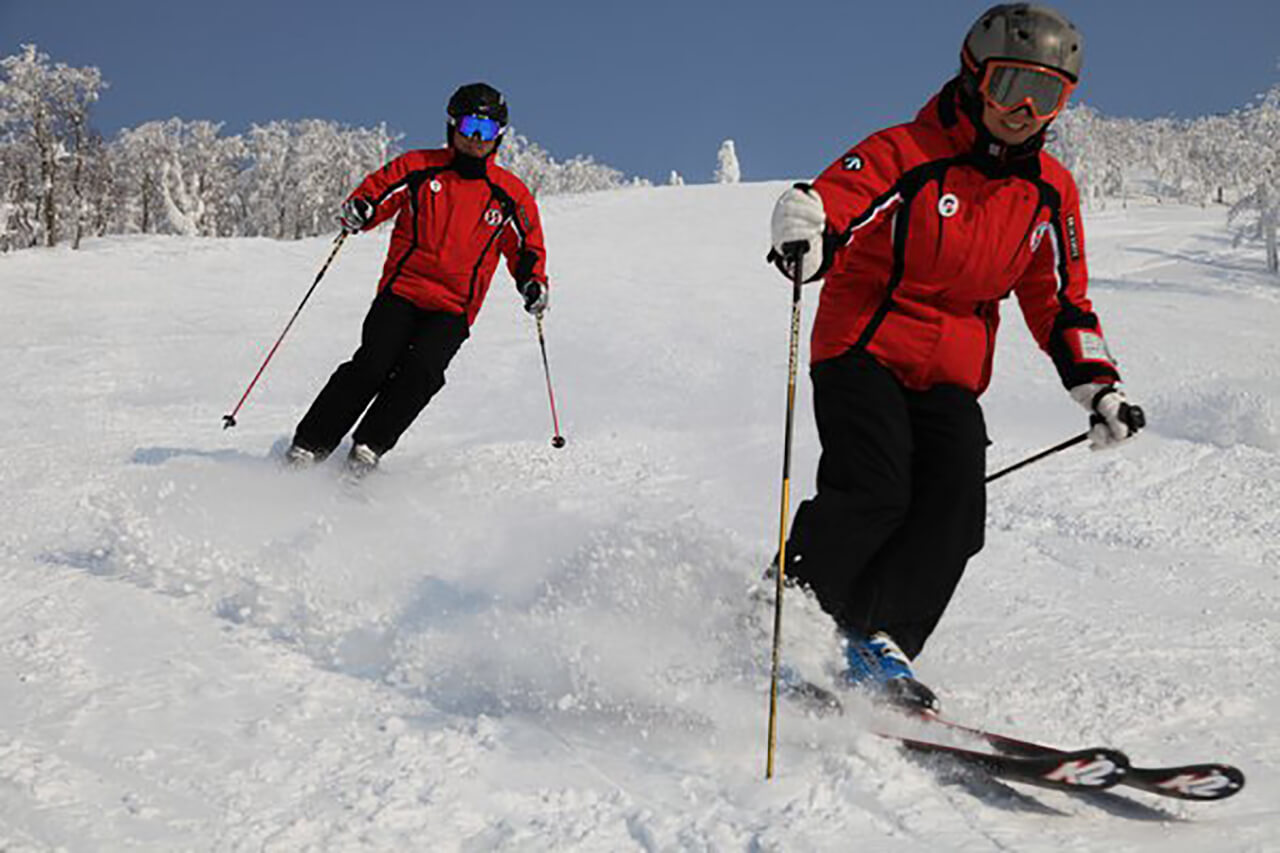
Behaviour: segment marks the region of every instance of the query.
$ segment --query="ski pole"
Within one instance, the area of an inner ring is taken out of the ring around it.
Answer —
[[[1089,432],[1085,432],[986,477],[984,483],[989,483],[1023,467],[1038,461],[1048,456],[1081,443],[1089,439]],[[1128,426],[1131,435],[1136,433],[1146,425],[1145,414],[1140,406],[1125,404],[1120,413],[1120,419]],[[1101,416],[1095,414],[1090,417],[1091,427],[1106,422]]]
[[[237,425],[236,416],[277,350],[336,256],[349,233],[343,230],[334,241],[333,248],[328,257],[316,276],[314,281],[273,346],[231,413],[223,416],[223,428],[227,429]]]
[[[559,449],[564,447],[566,442],[560,431],[548,363],[543,326],[543,315],[539,313],[536,318],[538,338],[539,342],[549,398],[551,415],[553,419],[553,426],[554,434],[551,440],[552,447]]]
[[[789,508],[789,486],[797,368],[801,319],[801,293],[803,282],[802,257],[808,249],[808,243],[797,241],[783,245],[783,254],[793,261],[792,280],[793,286],[792,297],[788,379],[779,532],[778,563],[775,578],[776,583],[772,653],[766,770],[766,779],[772,779],[774,772],[774,760],[776,745],[781,626],[786,558],[786,539]]]
[[[990,483],[1006,475],[1051,455],[1086,441],[1089,437],[1089,433],[1085,432],[1052,447],[1044,450],[986,477],[984,483]]]

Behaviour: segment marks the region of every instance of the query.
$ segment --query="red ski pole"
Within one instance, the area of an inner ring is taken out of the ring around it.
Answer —
[[[334,241],[333,248],[304,297],[273,346],[231,413],[223,416],[223,428],[227,429],[237,425],[236,416],[277,350],[336,256],[349,233],[343,230]]]
[[[542,314],[538,314],[537,319],[537,330],[549,398],[551,414],[553,419],[553,428],[554,432],[551,442],[553,447],[559,449],[564,447],[566,442],[560,431],[548,363],[543,326]]]

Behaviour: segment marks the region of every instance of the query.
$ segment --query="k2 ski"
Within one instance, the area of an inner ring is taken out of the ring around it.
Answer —
[[[1133,766],[1125,760],[1126,769],[1115,783],[1143,790],[1156,795],[1178,799],[1203,802],[1227,799],[1244,788],[1245,777],[1242,771],[1231,765],[1214,762],[1159,767]],[[1072,762],[1080,760],[1082,754],[1096,753],[1100,750],[1070,751],[1001,734],[951,721],[937,713],[910,709],[895,709],[930,724],[983,741],[1004,758],[1063,760],[1065,767],[1077,767]],[[788,693],[816,714],[842,714],[844,709],[839,697],[832,691],[811,682],[799,680],[789,686]],[[981,758],[988,753],[967,750],[972,756],[957,754],[957,748],[896,737],[911,749],[951,755],[967,763],[982,766]],[[1079,790],[1090,786],[1052,784],[1047,786]],[[995,762],[984,765],[999,776],[1000,764]],[[1004,775],[1005,778],[1038,783],[1015,775]],[[1122,757],[1123,753],[1112,750],[1102,750]]]
[[[1211,801],[1224,799],[1238,793],[1245,785],[1245,775],[1236,767],[1220,763],[1200,763],[1165,767],[1131,766],[1121,781],[1122,784],[1162,796],[1194,801]],[[1000,753],[1011,756],[1034,757],[1061,755],[1067,754],[1061,749],[1003,735],[951,721],[937,714],[927,713],[919,715],[924,721],[983,740]]]
[[[1122,752],[1107,748],[1096,748],[1034,756],[1016,756],[998,752],[990,753],[885,733],[879,733],[884,737],[894,740],[910,751],[930,756],[936,756],[978,769],[996,778],[1046,788],[1071,792],[1104,790],[1123,782],[1129,767],[1129,760]]]

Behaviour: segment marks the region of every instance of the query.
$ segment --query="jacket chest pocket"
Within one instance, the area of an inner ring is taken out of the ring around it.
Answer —
[[[441,255],[443,263],[452,268],[464,268],[474,264],[482,251],[492,241],[504,222],[503,210],[495,199],[482,197],[468,186],[460,187],[440,181],[433,186],[429,181],[421,190],[418,225],[423,244]]]

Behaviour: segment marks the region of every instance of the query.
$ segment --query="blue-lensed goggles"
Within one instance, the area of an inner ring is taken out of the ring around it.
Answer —
[[[478,138],[482,141],[491,141],[497,138],[501,132],[502,126],[497,120],[475,115],[465,115],[456,120],[457,131],[462,135],[469,138]]]

